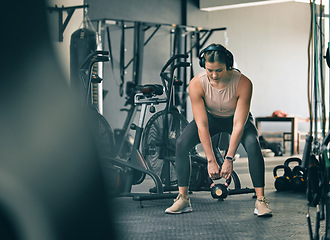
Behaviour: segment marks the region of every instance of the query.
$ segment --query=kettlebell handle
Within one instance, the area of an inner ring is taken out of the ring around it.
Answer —
[[[290,163],[293,162],[297,162],[299,166],[300,165],[302,164],[302,160],[301,159],[296,157],[291,157],[293,158],[287,158],[289,159],[285,160],[284,165],[289,166]]]
[[[231,181],[231,176],[227,179],[226,180],[224,185],[227,187],[230,185]],[[211,182],[210,188],[211,188],[217,184],[211,179],[212,183]],[[220,179],[222,178],[217,178]],[[213,179],[216,180],[218,179]]]
[[[295,166],[292,171],[292,175],[297,177],[297,176],[305,178],[307,173],[307,170],[304,168],[300,166]]]
[[[283,176],[291,177],[292,173],[291,168],[290,170],[289,166],[285,165],[277,165],[279,166],[275,166],[273,170],[273,174],[276,179],[278,177],[277,172],[280,169],[284,169],[284,174]]]

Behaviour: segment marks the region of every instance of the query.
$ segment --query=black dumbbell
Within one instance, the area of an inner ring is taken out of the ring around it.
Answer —
[[[229,184],[230,186],[231,181],[231,177],[226,180],[225,184],[216,184],[213,182],[210,187],[211,187],[211,194],[213,198],[218,199],[223,199],[227,197],[229,192],[228,189]]]
[[[286,165],[279,165],[275,167],[274,166],[273,173],[275,180],[275,184],[274,182],[275,188],[279,191],[286,191],[291,190],[291,184],[292,172],[290,168]],[[284,173],[283,176],[278,176],[277,171],[280,169],[284,169]]]
[[[306,183],[306,177],[307,173],[306,169],[300,166],[295,166],[292,171],[292,178],[291,182],[292,184],[292,188],[294,191],[301,192],[306,191],[307,184]]]

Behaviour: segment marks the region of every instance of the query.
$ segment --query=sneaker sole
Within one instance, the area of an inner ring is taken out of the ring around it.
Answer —
[[[167,209],[166,208],[165,213],[172,214],[178,214],[192,212],[192,208],[190,207],[186,207],[188,208],[185,208],[180,211],[174,212]]]
[[[259,213],[258,209],[255,208],[254,213],[256,215],[259,217],[272,217],[272,213],[267,213],[262,215],[260,214]]]

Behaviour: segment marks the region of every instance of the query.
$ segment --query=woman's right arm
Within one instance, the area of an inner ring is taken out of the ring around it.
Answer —
[[[208,123],[207,115],[205,107],[204,98],[204,92],[200,83],[200,79],[199,79],[198,75],[193,78],[189,84],[189,94],[192,106],[192,110],[195,121],[198,128],[198,132],[200,140],[208,162],[208,173],[211,178],[220,178],[220,168],[216,161],[212,146]]]

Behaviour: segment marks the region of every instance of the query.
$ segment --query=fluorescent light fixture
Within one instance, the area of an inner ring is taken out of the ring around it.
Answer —
[[[224,0],[200,0],[200,9],[204,11],[212,11],[228,9],[239,8],[245,7],[256,6],[271,4],[289,2],[296,2],[309,3],[309,0],[253,0]],[[315,0],[316,4],[320,4],[320,0]]]

